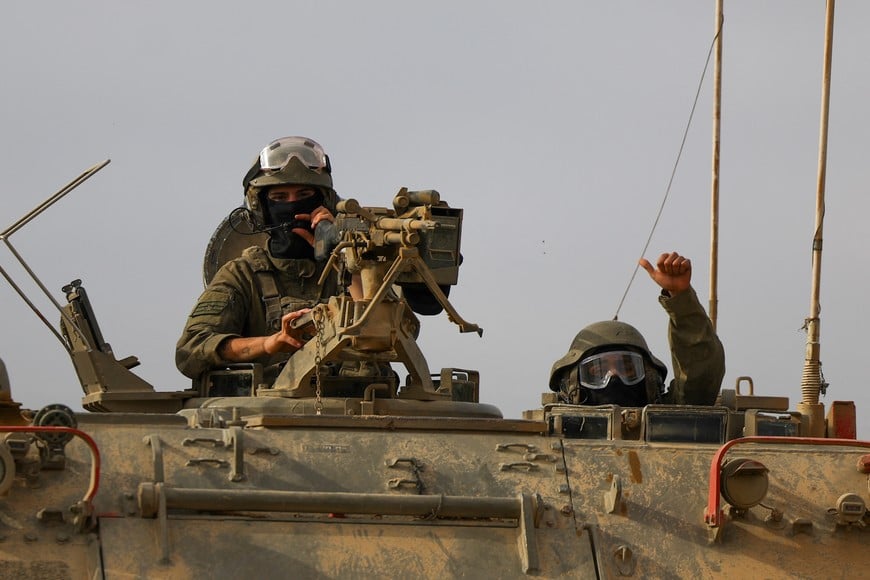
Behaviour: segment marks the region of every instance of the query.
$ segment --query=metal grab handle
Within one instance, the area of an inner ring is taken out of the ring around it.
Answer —
[[[482,498],[478,497],[433,495],[425,496],[398,496],[390,494],[351,493],[345,492],[307,492],[268,490],[235,490],[192,488],[163,487],[167,508],[200,510],[207,511],[270,511],[312,513],[339,513],[410,516],[437,516],[451,518],[499,518],[516,519],[521,516],[522,506],[519,498]],[[154,517],[157,513],[157,491],[153,482],[140,483],[138,491],[139,505],[143,517]]]

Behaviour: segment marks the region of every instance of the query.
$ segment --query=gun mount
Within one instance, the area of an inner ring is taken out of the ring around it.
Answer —
[[[403,187],[394,198],[392,208],[361,207],[354,198],[339,202],[335,224],[319,223],[315,251],[319,257],[330,256],[320,284],[330,271],[347,272],[353,279],[350,290],[316,307],[305,317],[296,321],[298,326],[314,322],[315,336],[289,359],[272,388],[257,391],[262,396],[302,397],[348,395],[348,383],[358,383],[361,377],[373,378],[366,386],[366,399],[376,390],[386,391],[391,398],[398,396],[395,375],[387,369],[390,363],[402,363],[409,374],[401,394],[419,400],[453,400],[456,396],[447,385],[436,387],[425,359],[416,342],[420,324],[413,312],[414,301],[405,300],[393,286],[408,286],[419,302],[422,287],[462,332],[483,332],[478,325],[465,321],[452,306],[445,291],[457,283],[462,210],[447,206],[436,191],[412,192]]]

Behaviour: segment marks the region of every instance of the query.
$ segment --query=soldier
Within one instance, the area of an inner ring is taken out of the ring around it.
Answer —
[[[265,147],[243,179],[246,206],[255,228],[269,233],[268,248],[250,247],[241,256],[223,265],[198,300],[189,317],[176,348],[176,365],[184,375],[196,379],[205,371],[231,363],[256,362],[264,365],[264,379],[271,384],[283,362],[304,345],[303,329],[294,329],[289,324],[318,303],[340,292],[337,276],[331,273],[322,287],[317,284],[326,263],[314,261],[314,227],[322,221],[332,221],[338,196],[333,188],[330,160],[320,145],[305,137],[286,137],[274,141]]]
[[[550,375],[549,388],[560,393],[562,400],[568,403],[591,405],[611,404],[629,407],[640,407],[649,403],[714,405],[724,374],[724,350],[703,307],[691,285],[691,261],[674,252],[660,255],[655,268],[645,257],[638,262],[662,289],[659,301],[670,317],[669,340],[675,377],[665,392],[664,387],[668,368],[651,353],[643,336],[629,324],[613,320],[593,323],[580,331],[575,337],[567,354],[554,363]]]

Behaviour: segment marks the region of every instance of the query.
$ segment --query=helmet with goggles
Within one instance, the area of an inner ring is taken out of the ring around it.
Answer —
[[[270,186],[283,185],[308,185],[316,188],[323,194],[324,206],[334,211],[337,199],[337,195],[333,188],[330,159],[322,147],[312,139],[298,136],[279,138],[265,146],[245,176],[242,183],[245,193],[246,205],[258,226],[266,225],[267,219],[264,210],[264,194]]]
[[[580,331],[575,337],[567,354],[553,364],[550,375],[549,384],[551,390],[560,391],[560,379],[564,372],[577,364],[578,378],[581,386],[591,389],[600,389],[605,387],[611,376],[618,376],[625,385],[639,384],[645,377],[645,362],[649,362],[659,372],[662,384],[667,374],[667,367],[651,353],[645,340],[639,331],[630,325],[619,321],[603,321],[591,324]]]

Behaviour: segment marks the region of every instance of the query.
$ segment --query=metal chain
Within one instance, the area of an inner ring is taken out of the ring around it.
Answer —
[[[319,308],[315,308],[312,313],[312,317],[316,328],[316,332],[315,375],[315,407],[316,415],[321,415],[323,407],[322,398],[322,373],[321,366],[324,343],[324,336],[323,311]]]

